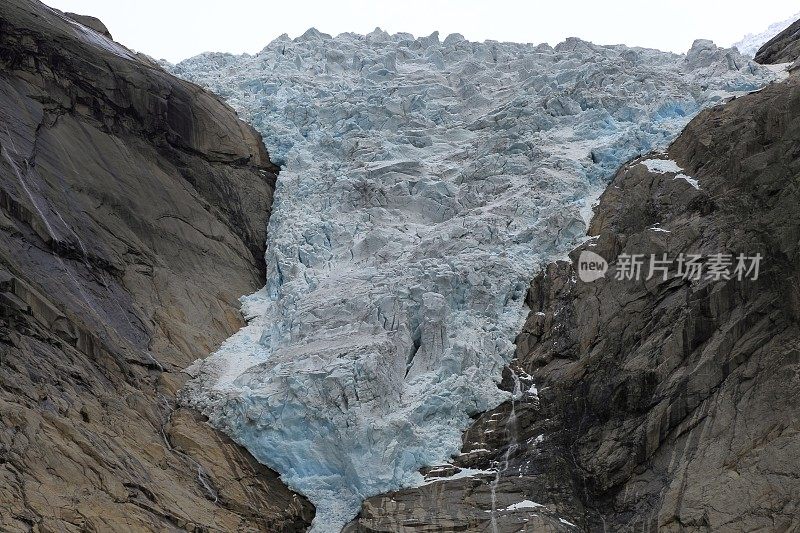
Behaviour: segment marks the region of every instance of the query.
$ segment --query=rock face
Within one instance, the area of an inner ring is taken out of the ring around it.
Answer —
[[[185,380],[180,369],[208,353],[242,325],[236,298],[263,285],[263,255],[276,172],[258,135],[212,94],[174,77],[102,35],[104,27],[81,17],[82,25],[36,1],[7,0],[0,7],[0,325],[0,528],[4,531],[243,530],[296,531],[305,529],[315,513],[309,503],[283,486],[273,472],[258,464],[247,452],[207,425],[198,413],[175,408],[175,394]]]
[[[64,15],[73,20],[112,40],[114,39],[111,34],[103,22],[99,19],[95,17],[68,12],[65,12]]]
[[[764,64],[774,64],[792,62],[796,61],[800,56],[800,20],[798,20],[763,45],[755,55],[755,61]]]
[[[464,437],[462,452],[449,468],[452,479],[368,499],[347,531],[556,531],[793,531],[800,528],[800,399],[796,393],[800,384],[800,166],[800,77],[796,77],[706,111],[693,120],[666,153],[635,159],[623,166],[601,198],[588,233],[594,237],[571,254],[572,261],[553,262],[533,280],[526,300],[532,311],[518,340],[516,357],[503,383],[507,390],[516,390],[515,400],[479,416]],[[674,275],[639,281],[615,279],[621,253],[649,255],[702,254],[763,255],[759,278],[687,280]],[[586,283],[576,275],[575,261],[583,251],[592,251],[612,263],[604,278]]]

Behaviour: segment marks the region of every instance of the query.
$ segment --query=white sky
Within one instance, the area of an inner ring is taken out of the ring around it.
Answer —
[[[132,49],[175,62],[205,51],[244,52],[255,53],[283,32],[295,38],[311,27],[333,35],[344,32],[368,33],[377,26],[391,33],[403,31],[422,37],[438,29],[442,39],[448,34],[457,32],[474,41],[495,40],[555,44],[572,35],[600,44],[627,44],[685,53],[695,38],[708,38],[727,47],[747,33],[759,33],[771,24],[788,18],[800,9],[797,0],[741,0],[727,1],[705,0],[389,0],[224,0],[45,0],[46,4],[61,10],[96,16],[105,23],[116,40]]]

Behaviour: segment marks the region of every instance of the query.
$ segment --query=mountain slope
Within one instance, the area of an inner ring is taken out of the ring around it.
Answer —
[[[800,19],[799,19],[762,46],[756,54],[755,59],[757,62],[765,64],[776,64],[796,61],[800,55]]]
[[[257,463],[247,452],[208,426],[199,414],[175,407],[174,396],[185,379],[180,372],[190,361],[209,352],[241,325],[236,298],[263,283],[263,252],[276,172],[257,133],[237,119],[234,112],[213,95],[166,72],[95,31],[33,0],[8,0],[0,6],[0,322],[0,529],[7,531],[304,530],[314,513],[307,501],[286,489],[272,472]],[[104,31],[99,20],[70,16]]]

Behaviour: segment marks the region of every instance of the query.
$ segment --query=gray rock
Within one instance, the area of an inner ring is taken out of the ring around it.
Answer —
[[[114,40],[108,29],[102,21],[96,17],[68,12],[65,12],[64,15],[73,20],[93,30],[109,39]]]

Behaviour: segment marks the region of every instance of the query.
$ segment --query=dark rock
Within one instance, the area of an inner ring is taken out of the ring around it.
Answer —
[[[764,64],[774,64],[794,62],[800,58],[800,19],[790,26],[762,46],[756,54],[754,60],[759,63]]]
[[[186,379],[180,369],[210,352],[243,324],[236,298],[262,286],[266,232],[277,168],[271,164],[259,135],[218,98],[196,86],[178,79],[119,45],[34,0],[6,0],[0,9],[0,531],[71,531],[300,531],[306,529],[315,512],[307,500],[291,492],[243,449],[208,426],[197,413],[175,408],[175,394]]]

